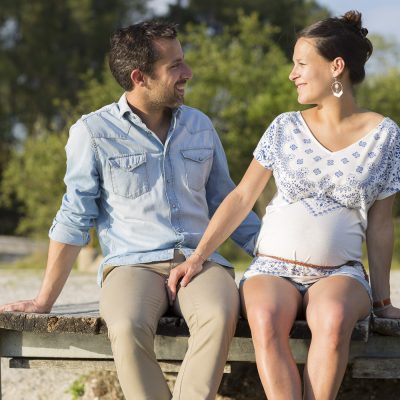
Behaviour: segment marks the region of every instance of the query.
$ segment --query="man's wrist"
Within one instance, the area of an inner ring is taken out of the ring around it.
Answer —
[[[40,298],[38,295],[33,301],[36,307],[40,310],[44,312],[50,312],[52,308],[53,304],[54,303],[49,302],[49,300],[46,301],[41,299]]]

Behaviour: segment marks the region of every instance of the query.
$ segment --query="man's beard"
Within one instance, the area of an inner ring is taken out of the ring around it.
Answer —
[[[152,102],[154,105],[163,107],[174,108],[178,107],[184,103],[184,95],[182,95],[178,94],[175,90],[171,93],[172,92],[166,93],[165,92],[160,96],[156,97]]]

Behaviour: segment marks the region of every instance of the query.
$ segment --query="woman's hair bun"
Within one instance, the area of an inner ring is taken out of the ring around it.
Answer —
[[[366,37],[368,34],[368,29],[363,27],[363,28],[360,29],[360,31],[362,35],[362,36]]]
[[[360,12],[355,10],[350,10],[340,17],[331,17],[318,21],[299,32],[297,38],[305,38],[316,39],[315,45],[320,55],[327,60],[332,61],[337,57],[341,57],[344,59],[349,75],[352,84],[357,84],[363,81],[365,74],[365,63],[372,54],[373,48],[371,41],[367,38],[368,30],[362,26],[362,16]]]
[[[354,31],[359,32],[363,37],[367,37],[368,31],[366,28],[362,27],[362,15],[359,11],[353,10],[349,10],[351,11],[346,12],[340,19],[345,23],[349,25]]]

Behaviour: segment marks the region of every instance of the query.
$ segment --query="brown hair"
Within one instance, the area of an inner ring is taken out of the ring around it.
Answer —
[[[177,37],[177,25],[172,23],[157,21],[146,21],[117,30],[111,37],[110,42],[109,65],[111,72],[118,83],[127,91],[133,88],[130,76],[133,69],[140,69],[143,73],[152,74],[154,63],[160,58],[154,46],[154,40],[159,38],[174,39]]]
[[[354,10],[346,12],[341,18],[336,17],[328,18],[317,22],[299,32],[296,38],[310,38],[315,39],[318,52],[325,58],[330,61],[334,60],[337,57],[342,57],[349,72],[350,81],[354,84],[362,82],[365,77],[365,64],[373,52],[373,47],[371,41],[367,38],[368,30],[362,26],[362,22],[361,13]]]

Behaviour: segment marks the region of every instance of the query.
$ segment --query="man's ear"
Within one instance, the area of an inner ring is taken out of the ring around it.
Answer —
[[[332,72],[332,76],[335,78],[341,75],[344,71],[346,65],[344,59],[341,57],[337,57],[332,61],[331,66]]]
[[[132,70],[130,77],[134,87],[137,86],[144,86],[145,84],[145,79],[144,75],[140,69],[136,69]]]

